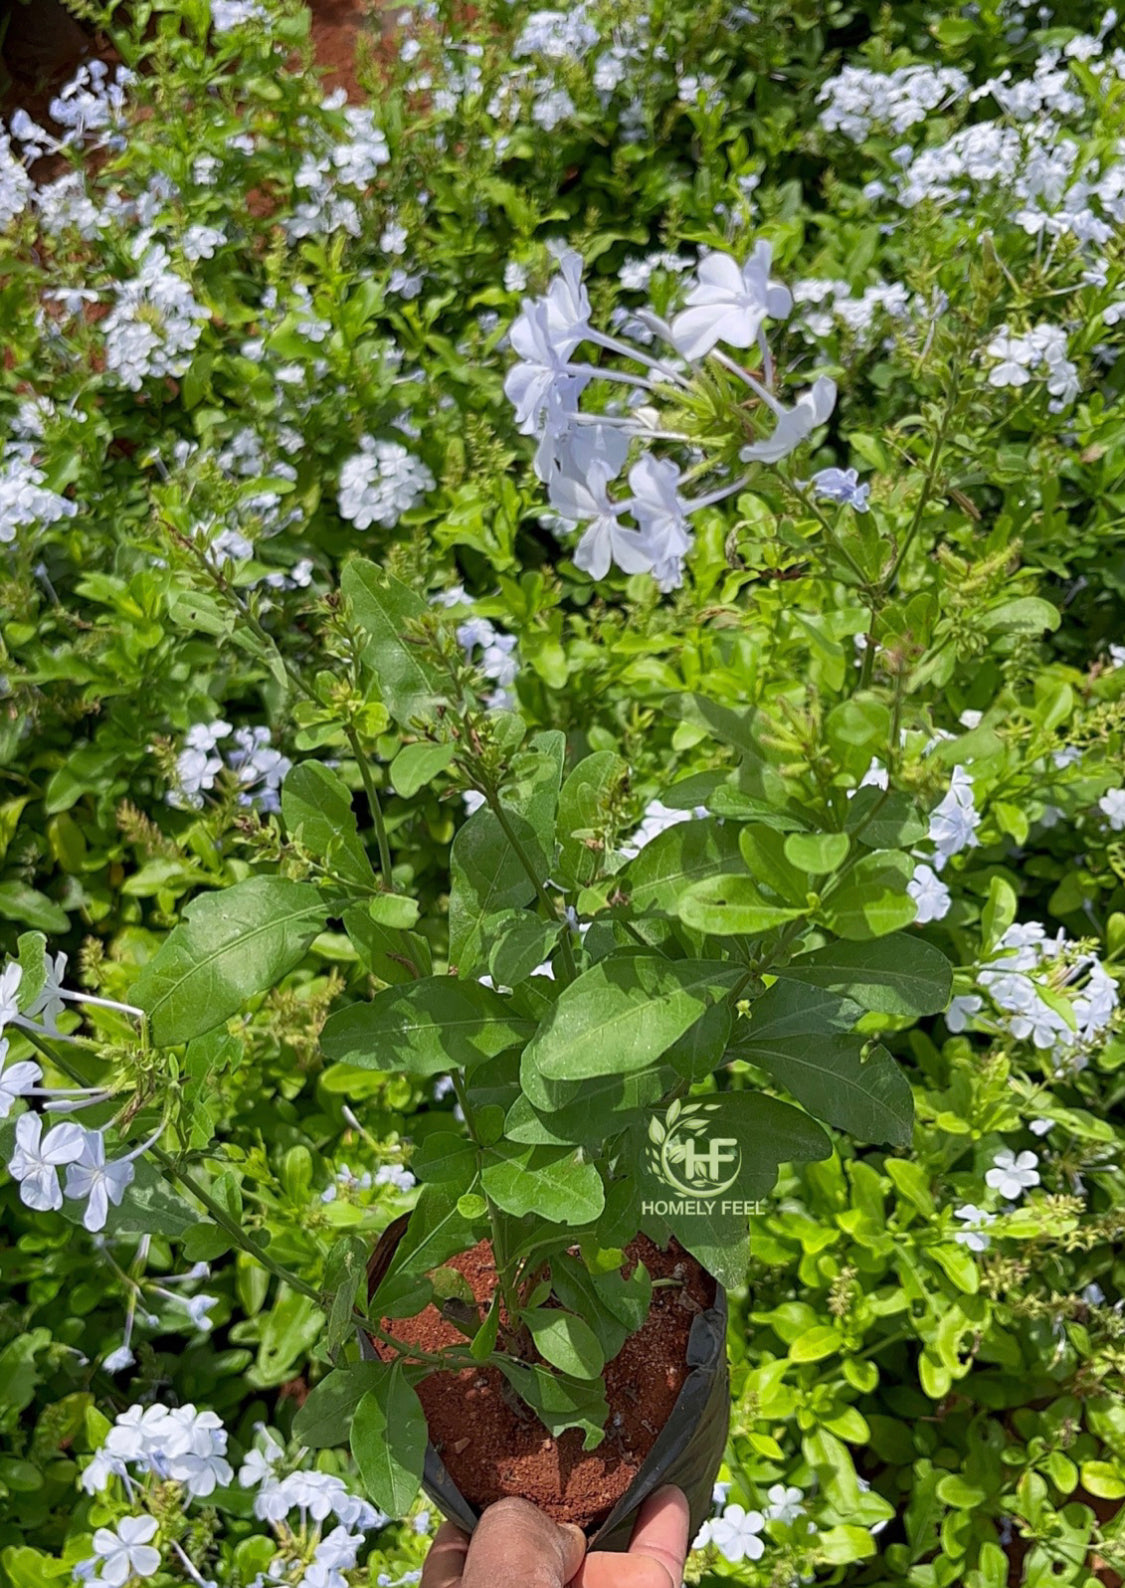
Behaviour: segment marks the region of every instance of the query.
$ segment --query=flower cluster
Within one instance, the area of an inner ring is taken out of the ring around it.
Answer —
[[[35,461],[36,448],[31,441],[8,441],[0,461],[0,543],[12,542],[20,529],[45,527],[63,519],[77,517],[79,504],[45,487],[45,474]]]
[[[517,636],[499,631],[488,619],[472,618],[457,626],[456,636],[468,660],[487,678],[497,685],[485,698],[489,709],[506,710],[515,709],[517,702],[512,686],[520,669],[516,654]]]
[[[1085,1068],[1090,1049],[1104,1039],[1113,1022],[1118,1005],[1117,986],[1094,952],[1070,941],[1062,929],[1051,939],[1041,923],[1031,922],[1008,927],[990,958],[977,969],[975,981],[980,991],[955,995],[945,1015],[946,1025],[956,1033],[971,1027],[1027,1041],[1050,1056],[1056,1070]]]
[[[179,808],[201,809],[204,803],[203,792],[212,790],[224,766],[235,775],[239,787],[238,802],[244,806],[254,805],[263,812],[274,813],[280,810],[280,787],[292,764],[290,760],[272,747],[270,730],[264,726],[233,728],[227,721],[195,724],[187,733],[184,746],[176,761],[176,786],[165,795],[168,803]],[[226,749],[226,763],[217,750],[218,744],[229,738],[234,743]]]
[[[1052,398],[1051,411],[1056,412],[1073,403],[1079,392],[1076,365],[1067,358],[1067,336],[1060,328],[1041,322],[1025,333],[1013,334],[1003,325],[984,350],[993,362],[988,374],[988,382],[995,387],[1023,387],[1038,372],[1045,376],[1048,390]]]
[[[430,470],[401,444],[364,435],[360,443],[360,450],[345,461],[340,472],[338,503],[341,516],[362,530],[374,523],[390,528],[428,492],[434,488],[435,482]]]
[[[580,255],[572,250],[562,253],[559,271],[544,297],[526,299],[509,335],[518,360],[504,382],[521,432],[539,438],[534,464],[564,530],[583,531],[574,555],[576,565],[599,580],[615,565],[627,574],[650,572],[663,592],[682,585],[684,559],[694,543],[689,516],[742,490],[751,476],[724,483],[710,493],[690,499],[681,492],[682,466],[672,457],[655,453],[645,444],[660,439],[689,445],[688,436],[667,428],[660,407],[675,409],[705,357],[732,374],[753,395],[757,413],[770,416],[772,430],[740,447],[742,462],[775,464],[790,455],[833,412],[835,384],[824,375],[788,409],[774,391],[775,367],[765,335],[766,322],[788,316],[793,301],[788,289],[771,278],[771,245],[761,241],[743,265],[724,252],[704,255],[686,291],[682,310],[668,323],[646,310],[635,316],[640,326],[660,337],[673,351],[663,359],[592,326]],[[628,413],[618,403],[586,412],[579,407],[583,394],[607,384],[626,388]],[[604,350],[644,371],[576,360],[583,343]],[[760,378],[719,350],[719,345],[754,350],[763,367]],[[628,496],[613,495],[610,488],[627,469]]]
[[[130,390],[139,391],[147,378],[183,375],[201,335],[201,322],[210,320],[212,311],[195,301],[190,284],[169,267],[169,253],[162,244],[152,244],[147,230],[134,241],[131,255],[140,262],[137,276],[117,286],[117,302],[100,326],[105,339],[106,366]]]

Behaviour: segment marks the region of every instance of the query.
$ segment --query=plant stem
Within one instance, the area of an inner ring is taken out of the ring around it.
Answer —
[[[299,693],[319,707],[322,703],[317,694],[282,653],[273,638],[223,574],[211,564],[204,550],[169,524],[167,526],[178,542],[190,552],[220,592],[235,608],[243,620],[261,643],[276,655],[286,675]],[[359,769],[372,816],[379,853],[381,879],[386,887],[391,888],[391,860],[388,840],[381,804],[355,729],[351,723],[344,723],[343,727]]]
[[[252,1236],[223,1208],[189,1172],[176,1164],[175,1160],[158,1146],[153,1146],[149,1150],[167,1176],[174,1178],[204,1206],[215,1221],[232,1239],[242,1249],[281,1282],[320,1305],[324,1302],[323,1294],[271,1258]]]
[[[910,525],[882,589],[884,599],[893,593],[906,556],[921,526],[936,478],[955,405],[958,388],[957,376],[959,372],[955,370],[951,374],[950,400],[943,412],[934,441],[921,493]]]
[[[491,788],[486,791],[487,803],[496,816],[503,832],[535,890],[537,896],[551,919],[558,920],[558,914],[556,907],[525,850],[519,840],[496,790]],[[565,983],[569,984],[578,976],[568,929],[562,933],[561,944]]]

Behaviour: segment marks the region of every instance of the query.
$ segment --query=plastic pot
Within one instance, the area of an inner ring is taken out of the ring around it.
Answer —
[[[667,1422],[663,1426],[634,1481],[601,1524],[586,1529],[590,1549],[626,1552],[639,1508],[648,1495],[665,1484],[674,1484],[686,1493],[691,1513],[691,1539],[712,1512],[713,1484],[725,1451],[730,1419],[730,1393],[726,1346],[728,1307],[725,1289],[716,1281],[715,1303],[693,1318],[686,1354],[687,1374]],[[444,1515],[471,1534],[481,1514],[454,1483],[437,1451],[427,1442],[422,1486],[427,1496]],[[404,1217],[398,1230],[391,1226],[376,1250],[383,1272],[406,1227]],[[363,1359],[377,1360],[377,1354],[366,1331],[357,1331]],[[382,1275],[374,1272],[374,1260],[369,1272],[369,1294],[373,1294]]]

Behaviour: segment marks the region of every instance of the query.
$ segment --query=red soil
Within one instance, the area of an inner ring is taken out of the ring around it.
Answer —
[[[687,1374],[686,1349],[695,1313],[715,1303],[715,1281],[673,1238],[665,1252],[642,1234],[628,1245],[626,1273],[641,1259],[653,1277],[681,1278],[684,1283],[655,1289],[647,1320],[605,1367],[603,1382],[612,1417],[602,1445],[584,1453],[582,1431],[573,1428],[554,1439],[530,1410],[507,1390],[505,1377],[494,1367],[432,1373],[416,1385],[432,1441],[459,1491],[479,1509],[509,1494],[528,1498],[559,1522],[572,1522],[587,1528],[602,1521],[632,1483],[671,1412]],[[384,1328],[399,1339],[432,1351],[464,1343],[465,1337],[431,1305],[412,1319],[383,1320]],[[449,1261],[464,1274],[483,1313],[497,1282],[488,1241]],[[373,1340],[377,1354],[391,1360],[393,1349]]]

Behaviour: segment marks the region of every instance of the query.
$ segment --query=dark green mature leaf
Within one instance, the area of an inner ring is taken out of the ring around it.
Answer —
[[[403,638],[409,623],[427,615],[430,609],[421,597],[373,563],[356,557],[345,564],[340,581],[342,593],[349,599],[356,620],[369,636],[362,656],[377,684],[380,696],[397,723],[406,727],[413,718],[432,718],[439,703],[445,698],[442,682],[421,653],[421,648]]]
[[[238,1011],[249,998],[269,990],[300,961],[312,941],[324,927],[326,914],[320,893],[313,885],[277,877],[255,877],[216,893],[196,897],[183,908],[184,921],[177,925],[134,983],[130,998],[148,1013],[152,1038],[157,1047],[180,1044],[216,1027]]]
[[[785,980],[809,984],[848,997],[867,1009],[889,1014],[915,1016],[939,1013],[947,1007],[952,987],[952,965],[943,953],[923,939],[903,932],[871,942],[836,942],[791,961],[781,972]]]
[[[556,1436],[572,1426],[585,1430],[583,1450],[595,1449],[604,1437],[604,1425],[610,1412],[601,1381],[577,1379],[538,1365],[529,1365],[505,1356],[498,1364],[518,1394],[535,1412],[548,1431]]]
[[[607,815],[628,773],[627,762],[614,752],[602,751],[587,756],[576,766],[563,785],[559,798],[557,827],[560,850],[557,864],[558,880],[567,886],[587,886],[592,882],[605,858],[598,837],[606,823]]]
[[[373,1362],[359,1362],[335,1369],[315,1386],[295,1415],[293,1423],[293,1437],[312,1448],[325,1448],[343,1445],[348,1441],[352,1415],[365,1394],[372,1389],[386,1369],[384,1364]]]
[[[282,815],[291,836],[299,840],[310,853],[346,879],[368,888],[374,885],[373,870],[359,835],[350,792],[335,772],[315,760],[295,765],[286,777],[281,792]]]
[[[861,843],[872,849],[908,848],[924,839],[929,826],[905,794],[884,791],[872,784],[858,789],[848,804],[845,825],[848,832],[853,833]]]
[[[348,936],[364,968],[381,981],[392,984],[404,983],[430,974],[432,967],[431,950],[427,939],[420,933],[407,931],[378,922],[372,917],[370,905],[379,902],[371,899],[368,904],[350,906],[344,911],[342,919]]]
[[[604,1189],[596,1167],[582,1159],[581,1150],[534,1145],[524,1145],[502,1141],[486,1151],[481,1179],[485,1194],[504,1211],[516,1217],[531,1213],[556,1223],[576,1226],[591,1222],[598,1217],[604,1204]]]
[[[822,910],[823,919],[837,935],[850,940],[859,941],[885,936],[910,924],[917,914],[917,905],[906,890],[915,870],[915,861],[903,852],[891,850],[872,853],[861,859],[849,873],[844,885],[831,893]]]
[[[0,883],[0,918],[24,924],[50,935],[67,932],[71,923],[66,911],[42,892],[19,880],[10,880]]]
[[[677,907],[679,916],[686,926],[709,935],[722,936],[758,935],[798,918],[806,912],[800,908],[783,906],[768,900],[762,895],[749,875],[723,875],[705,878],[680,894]]]
[[[372,1298],[369,1316],[376,1317],[386,1310],[383,1296],[404,1276],[424,1274],[460,1252],[470,1249],[479,1238],[475,1225],[464,1218],[457,1208],[459,1188],[453,1184],[432,1183],[423,1185],[408,1224],[376,1293]]]
[[[727,1002],[713,1004],[662,1056],[662,1065],[671,1066],[678,1074],[693,1082],[702,1080],[715,1071],[724,1061],[733,1028],[733,1012]]]
[[[332,1060],[363,1068],[426,1076],[457,1068],[466,1069],[528,1039],[536,1029],[534,1022],[517,1018],[503,997],[478,983],[449,976],[435,976],[382,990],[370,1002],[354,1004],[330,1016],[321,1033],[321,1050]]]
[[[496,928],[489,954],[489,972],[497,985],[512,987],[527,978],[540,964],[544,963],[556,944],[560,930],[560,923],[547,921],[530,911],[522,911],[513,915]]]
[[[684,888],[705,878],[725,873],[738,873],[744,869],[739,849],[737,830],[711,817],[679,823],[664,831],[642,849],[620,876],[619,887],[630,897],[630,909],[634,914],[657,910],[667,913],[674,912]]]
[[[522,1316],[530,1331],[537,1349],[546,1361],[561,1371],[583,1379],[599,1378],[605,1368],[605,1354],[592,1328],[582,1317],[557,1307],[531,1307],[523,1311]]]
[[[564,1306],[585,1318],[599,1341],[607,1361],[611,1361],[619,1352],[630,1334],[640,1327],[648,1313],[652,1292],[651,1279],[643,1263],[638,1263],[627,1280],[619,1269],[594,1276],[583,1263],[563,1252],[551,1257],[552,1288]]]
[[[838,1035],[832,1036],[805,1036],[751,1040],[739,1048],[740,1056],[764,1068],[814,1115],[866,1142],[886,1142],[899,1147],[909,1147],[912,1135],[913,1101],[909,1082],[886,1048],[878,1045],[865,1062],[861,1057],[866,1040],[862,1035]]]
[[[504,1134],[512,1141],[534,1144],[581,1144],[597,1146],[626,1127],[638,1110],[653,1104],[676,1083],[676,1073],[665,1064],[656,1069],[648,1069],[626,1076],[600,1076],[573,1083],[549,1080],[528,1066],[524,1086],[509,1107],[504,1126]]]
[[[609,1073],[624,1075],[649,1066],[739,979],[740,967],[711,961],[672,961],[655,956],[629,954],[600,961],[562,991],[554,1007],[525,1052],[525,1067],[533,1067],[549,1079],[576,1080]]]
[[[405,1516],[421,1485],[428,1434],[424,1411],[401,1363],[367,1365],[378,1370],[375,1380],[356,1407],[351,1426],[350,1445],[368,1496],[382,1510],[393,1517]]]
[[[463,976],[473,975],[486,968],[487,956],[482,923],[503,909],[525,907],[535,896],[535,887],[493,810],[481,808],[459,829],[451,849],[450,938],[450,960]],[[509,824],[531,865],[544,880],[549,874],[549,865],[528,822],[514,811],[506,814]]]
[[[806,1035],[825,1035],[852,1030],[864,1011],[860,1003],[816,987],[779,979],[751,1004],[749,1018],[738,1022],[734,1035],[734,1046],[740,1049],[748,1041]]]

